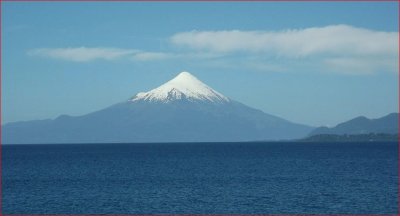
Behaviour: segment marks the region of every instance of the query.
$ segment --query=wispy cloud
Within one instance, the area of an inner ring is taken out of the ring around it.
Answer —
[[[241,52],[264,53],[273,54],[277,56],[294,57],[304,57],[312,55],[330,54],[335,55],[397,55],[398,33],[377,31],[345,25],[333,25],[329,26],[301,29],[291,29],[279,31],[241,31],[237,30],[227,31],[194,31],[177,33],[169,39],[174,44],[197,50],[206,50],[214,52],[222,52],[226,53],[233,52]]]
[[[292,68],[300,66],[304,68],[308,65],[314,68],[324,68],[328,71],[351,74],[369,74],[382,71],[397,72],[398,64],[398,32],[392,32],[378,31],[346,25],[330,25],[330,26],[299,29],[290,29],[278,31],[242,31],[238,30],[222,31],[193,31],[176,33],[167,40],[173,45],[167,52],[120,48],[100,47],[41,48],[28,51],[28,55],[78,62],[87,62],[97,60],[110,60],[123,59],[140,62],[173,60],[177,61],[195,59],[201,61],[203,65],[218,66],[225,67],[230,64],[250,70],[269,71],[288,71]]]
[[[86,62],[100,59],[107,60],[113,60],[119,58],[126,57],[137,53],[141,51],[130,49],[108,48],[95,48],[79,47],[77,48],[44,48],[36,49],[28,51],[28,55],[46,57],[63,60],[79,62]]]
[[[307,62],[327,67],[329,71],[342,73],[355,74],[370,74],[375,72],[384,71],[397,72],[398,64],[398,32],[392,32],[378,31],[346,25],[330,25],[330,26],[299,29],[290,29],[278,31],[242,31],[238,30],[222,31],[200,31],[180,32],[170,37],[170,41],[177,46],[186,48],[192,51],[196,51],[250,56],[262,56],[271,60],[275,59],[281,62],[285,59],[289,62],[298,61]],[[249,61],[248,65],[252,65],[254,69],[270,71],[281,71],[280,67],[286,67],[287,65],[280,66],[277,64],[265,64],[255,59],[254,61]]]
[[[164,60],[178,57],[178,55],[173,53],[154,52],[153,52],[139,52],[132,56],[133,60],[142,61],[147,61]]]
[[[176,53],[170,52],[149,52],[141,51],[133,55],[132,59],[136,61],[154,61],[161,60],[182,59],[202,59],[204,60],[209,59],[213,59],[225,56],[217,53],[203,52],[185,52],[181,53],[175,52]]]

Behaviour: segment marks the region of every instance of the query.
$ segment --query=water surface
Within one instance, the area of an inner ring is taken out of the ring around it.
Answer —
[[[397,143],[280,143],[185,143],[151,144],[93,144],[49,145],[4,145],[2,162],[3,198],[3,214],[135,214],[230,214],[365,214],[393,214],[397,212]]]

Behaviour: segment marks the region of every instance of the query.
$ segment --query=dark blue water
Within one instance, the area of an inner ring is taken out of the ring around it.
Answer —
[[[334,214],[386,214],[397,213],[397,143],[224,143],[182,144],[112,144],[64,145],[15,145],[3,146],[3,214],[75,214],[81,213],[135,214],[154,213],[179,214],[210,213],[227,214],[231,213],[242,214],[284,214]]]

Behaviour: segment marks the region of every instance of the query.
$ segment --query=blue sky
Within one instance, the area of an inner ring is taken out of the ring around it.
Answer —
[[[188,71],[218,91],[235,100],[289,120],[314,126],[326,125],[333,126],[338,123],[360,115],[376,118],[398,110],[398,2],[260,2],[152,2],[2,2],[2,115],[3,123],[15,121],[54,118],[61,114],[80,115],[95,111],[128,99],[138,92],[150,90],[169,80],[182,71]]]

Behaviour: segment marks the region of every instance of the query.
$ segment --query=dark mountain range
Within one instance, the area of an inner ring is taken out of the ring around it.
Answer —
[[[376,119],[369,119],[365,117],[361,116],[339,124],[333,128],[323,127],[319,127],[312,131],[309,135],[311,136],[321,134],[334,134],[338,135],[351,134],[368,134],[372,133],[381,134],[398,134],[398,113],[392,113],[386,116]]]

